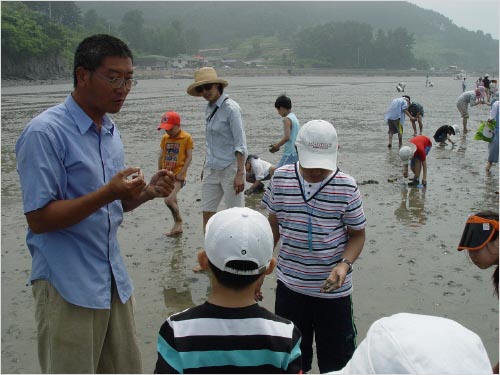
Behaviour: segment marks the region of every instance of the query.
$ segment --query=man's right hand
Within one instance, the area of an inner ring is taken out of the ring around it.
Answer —
[[[144,180],[144,176],[140,168],[134,167],[129,167],[117,173],[110,181],[107,185],[107,188],[110,193],[113,201],[117,199],[122,200],[134,199],[139,196],[146,185]],[[131,179],[127,178],[135,173],[135,175]]]

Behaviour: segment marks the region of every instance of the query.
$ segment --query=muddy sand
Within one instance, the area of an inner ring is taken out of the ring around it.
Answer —
[[[431,137],[439,126],[461,122],[455,103],[461,91],[461,82],[449,77],[430,77],[435,87],[425,88],[425,77],[378,76],[272,77],[225,77],[230,82],[226,91],[242,108],[249,150],[274,164],[282,155],[268,153],[267,144],[280,139],[282,132],[281,120],[273,106],[276,97],[284,92],[292,98],[295,112],[302,123],[318,117],[330,121],[337,127],[340,145],[338,166],[358,180],[368,224],[364,249],[354,268],[354,313],[359,342],[363,339],[370,324],[378,318],[403,311],[447,317],[456,320],[481,336],[493,363],[498,360],[498,299],[494,296],[490,278],[494,269],[478,270],[456,246],[467,215],[478,210],[498,208],[498,170],[487,176],[484,170],[487,154],[487,143],[473,140],[473,132],[457,137],[457,146],[433,147],[428,156],[428,186],[424,189],[406,187],[396,149],[387,150],[387,129],[382,117],[392,98],[399,96],[395,89],[396,82],[407,81],[406,93],[425,107],[424,134]],[[161,199],[150,202],[125,215],[119,234],[122,252],[135,288],[137,326],[146,374],[153,371],[156,359],[156,337],[158,329],[168,315],[204,301],[210,290],[207,274],[192,272],[198,250],[203,245],[199,178],[204,157],[203,99],[189,97],[184,91],[192,80],[186,79],[142,80],[129,96],[121,112],[114,117],[123,136],[127,163],[132,166],[140,166],[149,178],[155,170],[161,135],[156,129],[162,112],[173,109],[180,113],[185,129],[193,135],[195,150],[186,187],[179,193],[179,202],[185,223],[183,235],[171,239],[163,235],[172,227],[172,217]],[[33,300],[30,287],[26,285],[31,270],[31,258],[25,243],[26,223],[23,213],[15,164],[14,143],[28,120],[46,108],[63,100],[71,90],[70,83],[3,87],[2,92],[2,249],[1,253],[2,269],[2,371],[8,373],[35,373],[40,372],[37,359]],[[263,305],[273,311],[275,278],[273,274],[265,280]],[[489,106],[471,108],[470,130],[489,115]],[[252,196],[246,199],[246,206],[259,210],[260,196]],[[404,137],[406,141],[413,132],[407,120]]]

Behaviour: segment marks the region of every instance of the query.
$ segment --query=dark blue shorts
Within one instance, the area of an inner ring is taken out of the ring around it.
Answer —
[[[333,299],[308,296],[291,290],[278,280],[276,292],[275,310],[276,314],[292,321],[298,327],[302,334],[301,348],[302,354],[302,370],[306,372],[311,370],[313,351],[313,339],[315,339],[319,371],[323,373],[342,369],[352,356],[356,347],[356,341],[357,333],[353,318],[351,296],[342,297]]]

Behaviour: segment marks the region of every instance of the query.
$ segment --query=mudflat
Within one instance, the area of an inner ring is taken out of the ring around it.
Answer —
[[[492,362],[498,361],[498,301],[491,284],[492,269],[479,270],[456,248],[467,215],[483,209],[498,209],[498,167],[488,176],[484,169],[487,158],[487,142],[472,140],[479,122],[488,118],[490,107],[485,105],[470,109],[469,133],[458,135],[456,146],[433,146],[428,156],[428,185],[425,189],[406,187],[396,147],[387,149],[387,127],[383,118],[390,101],[403,94],[396,91],[396,82],[407,82],[405,93],[425,107],[424,134],[432,138],[436,129],[445,124],[462,124],[455,103],[461,92],[461,82],[450,77],[430,77],[435,87],[425,87],[425,76],[294,76],[234,77],[224,74],[229,83],[226,92],[241,105],[249,151],[272,163],[279,161],[282,152],[268,153],[268,143],[278,141],[282,135],[282,122],[274,107],[275,98],[284,92],[291,97],[294,111],[302,124],[313,119],[326,119],[336,126],[340,145],[338,166],[358,180],[367,219],[366,242],[361,256],[354,265],[354,316],[358,331],[358,342],[363,339],[369,326],[378,318],[400,312],[408,312],[441,316],[454,319],[482,337]],[[204,159],[205,131],[203,117],[206,101],[188,96],[185,91],[192,80],[184,78],[172,79],[140,80],[130,94],[121,112],[112,116],[121,131],[128,166],[140,166],[148,179],[156,168],[162,132],[156,130],[162,113],[171,109],[180,113],[184,130],[192,134],[195,147],[186,185],[177,196],[184,221],[184,234],[173,238],[165,237],[174,222],[162,199],[150,202],[125,215],[119,234],[122,253],[135,287],[137,329],[143,356],[144,372],[152,373],[156,360],[156,340],[159,327],[168,315],[203,302],[210,291],[207,273],[192,273],[198,250],[204,246],[200,202],[200,174]],[[2,186],[2,280],[2,371],[8,373],[36,373],[40,371],[37,356],[33,297],[27,284],[31,268],[31,258],[25,242],[26,226],[21,200],[14,149],[16,139],[30,119],[45,109],[62,101],[72,91],[71,83],[11,86],[2,88]],[[275,275],[271,275],[265,280],[263,305],[274,312]],[[260,206],[261,195],[246,196],[246,206],[265,212]],[[403,137],[406,142],[413,133],[407,119]]]

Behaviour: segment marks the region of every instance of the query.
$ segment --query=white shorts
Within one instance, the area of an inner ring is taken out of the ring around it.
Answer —
[[[458,109],[460,113],[462,118],[469,118],[468,107],[468,103],[460,101],[461,102],[457,102],[457,109]]]
[[[224,197],[225,208],[238,207],[243,207],[245,206],[243,191],[236,195],[234,188],[234,181],[237,171],[237,161],[222,170],[216,170],[205,166],[203,172],[201,203],[202,209],[205,212],[217,212],[217,209],[223,197]],[[245,181],[245,176],[243,176],[243,181]]]

